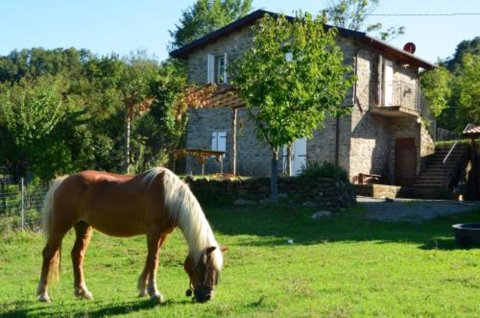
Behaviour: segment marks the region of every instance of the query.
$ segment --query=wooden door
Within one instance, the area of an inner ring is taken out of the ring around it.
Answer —
[[[400,138],[396,139],[395,146],[395,184],[402,186],[411,186],[415,183],[416,173],[417,155],[415,143],[415,138]]]

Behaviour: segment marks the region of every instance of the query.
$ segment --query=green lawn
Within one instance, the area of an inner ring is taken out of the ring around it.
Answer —
[[[3,233],[0,249],[0,317],[46,317],[57,316],[91,317],[112,316],[141,317],[370,317],[480,317],[480,249],[456,249],[450,228],[453,223],[478,221],[480,211],[418,224],[376,222],[363,219],[363,211],[357,207],[328,220],[313,220],[309,217],[314,210],[283,205],[278,207],[205,207],[207,216],[215,229],[217,240],[230,248],[225,255],[225,266],[215,300],[205,304],[195,304],[184,295],[189,283],[182,266],[186,251],[186,245],[179,232],[175,232],[162,251],[158,279],[160,288],[168,302],[161,306],[136,297],[136,281],[143,265],[146,252],[144,238],[120,239],[108,237],[96,232],[86,256],[85,272],[88,285],[95,297],[94,301],[74,300],[72,271],[69,256],[73,241],[71,233],[64,241],[60,282],[51,288],[52,305],[36,302],[35,293],[40,267],[43,238],[39,233]]]

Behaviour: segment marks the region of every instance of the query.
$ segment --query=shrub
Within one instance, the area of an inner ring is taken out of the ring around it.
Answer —
[[[348,178],[347,173],[344,169],[331,163],[325,162],[322,164],[315,162],[313,163],[307,164],[306,168],[301,172],[300,177],[308,179],[329,178],[333,179],[337,181],[341,181],[348,182]]]

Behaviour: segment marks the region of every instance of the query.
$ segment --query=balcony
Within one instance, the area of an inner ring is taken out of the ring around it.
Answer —
[[[380,86],[378,82],[371,83],[371,91],[374,102],[371,111],[376,114],[388,117],[417,117],[421,115],[422,111],[422,104],[426,104],[417,85],[412,83],[400,81],[389,81]]]
[[[400,81],[394,81],[381,85],[377,82],[370,83],[370,94],[372,103],[370,108],[373,113],[381,116],[403,118],[421,119],[435,139],[436,133],[436,121],[420,89],[416,84]]]

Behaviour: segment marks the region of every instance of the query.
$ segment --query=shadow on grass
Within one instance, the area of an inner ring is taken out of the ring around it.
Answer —
[[[18,302],[18,304],[9,304],[16,307],[20,307],[2,313],[1,317],[9,318],[18,317],[61,317],[65,316],[72,317],[105,317],[129,314],[158,307],[159,308],[176,305],[186,305],[195,304],[191,301],[186,300],[176,302],[172,301],[168,301],[164,304],[159,304],[158,302],[147,300],[139,300],[135,301],[125,302],[117,305],[103,303],[93,309],[89,309],[81,308],[72,310],[71,308],[66,308],[61,312],[55,312],[55,308],[52,308],[53,305],[35,302]],[[96,305],[95,302],[88,304]],[[55,307],[60,309],[61,307]]]
[[[236,245],[245,246],[279,246],[291,243],[298,245],[306,245],[347,241],[355,242],[370,241],[377,241],[383,243],[395,242],[417,244],[421,249],[430,250],[434,249],[447,250],[465,249],[455,244],[451,224],[462,223],[478,222],[480,218],[479,209],[415,223],[409,222],[393,222],[379,221],[365,218],[365,210],[360,204],[332,217],[316,220],[310,218],[313,212],[321,210],[281,204],[276,206],[263,205],[247,207],[220,207],[205,206],[207,216],[215,230],[227,235],[236,236]],[[246,235],[243,239],[237,236]],[[262,236],[261,240],[254,238]]]

